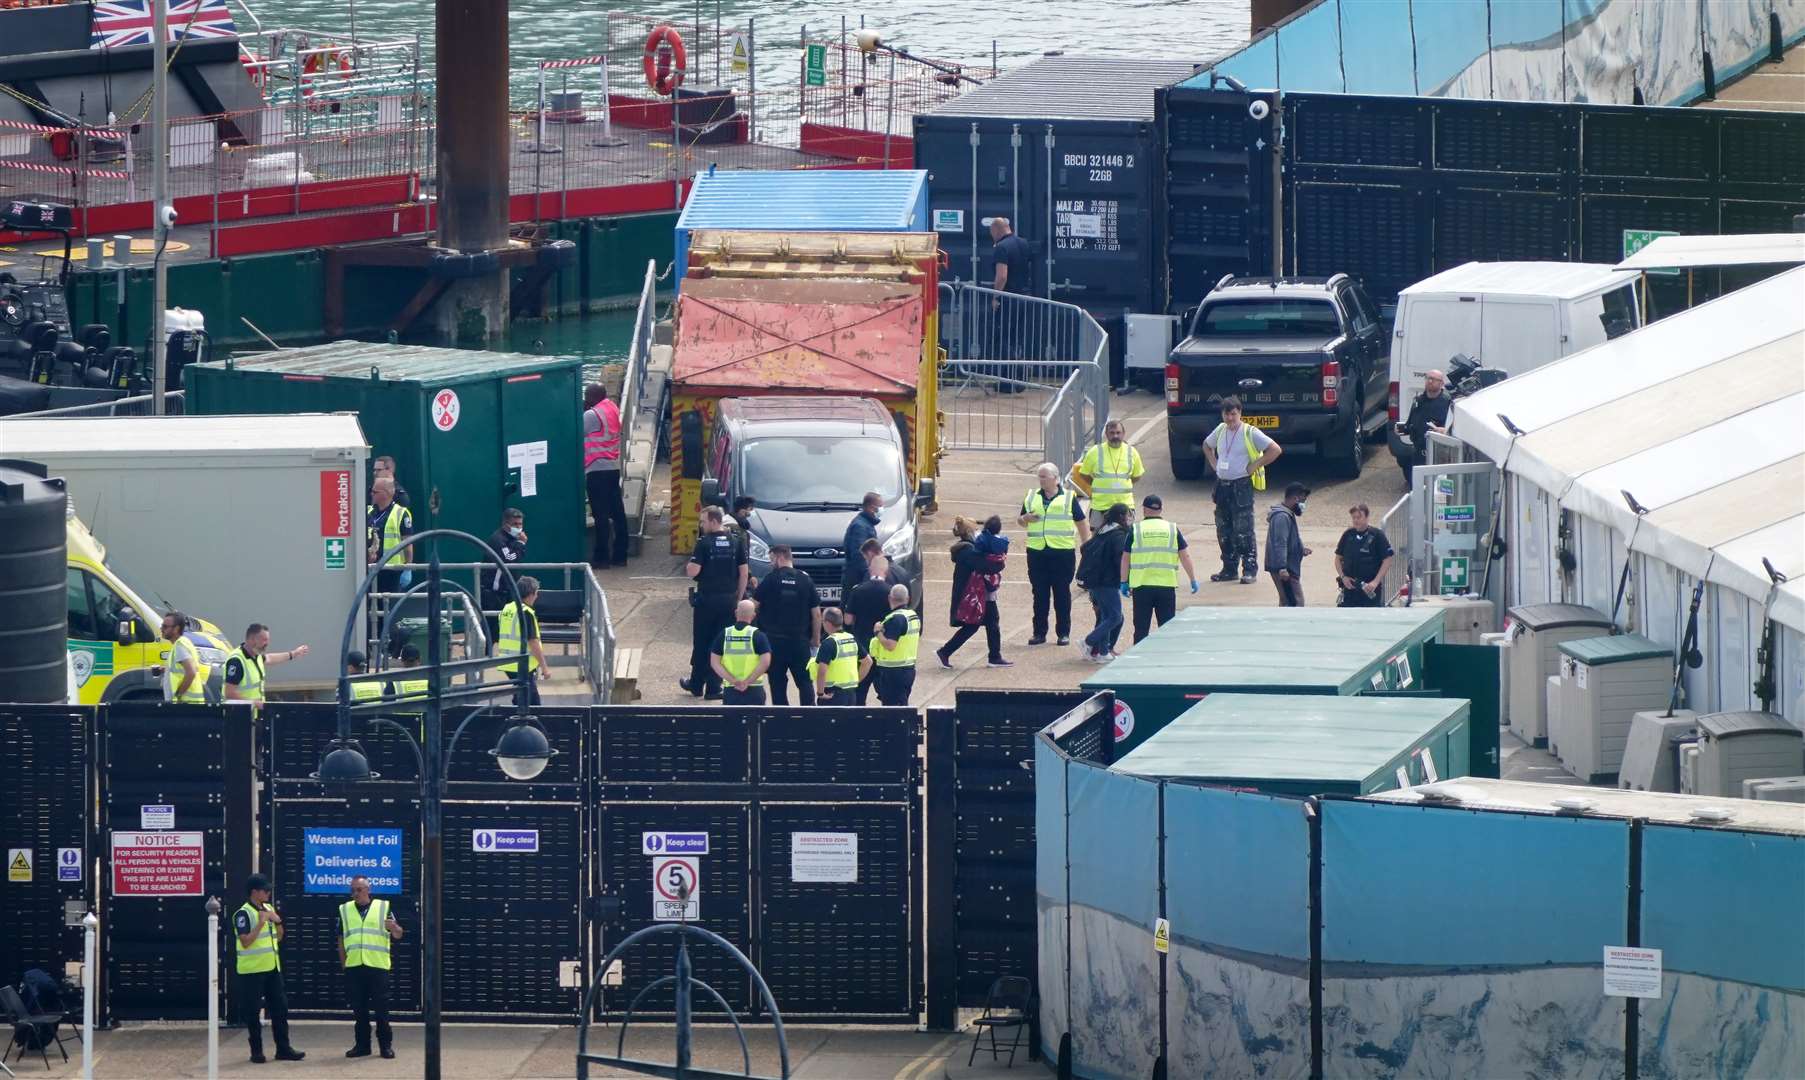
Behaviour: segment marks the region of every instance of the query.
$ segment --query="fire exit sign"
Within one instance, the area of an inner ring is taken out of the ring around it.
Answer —
[[[1622,233],[1622,258],[1628,259],[1658,238],[1681,235],[1673,231],[1638,229],[1625,229]],[[1676,269],[1654,269],[1646,273],[1676,275],[1680,272]]]

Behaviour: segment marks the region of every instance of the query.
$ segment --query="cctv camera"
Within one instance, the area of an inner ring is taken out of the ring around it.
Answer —
[[[166,204],[162,206],[159,215],[160,221],[164,228],[171,228],[175,226],[177,219],[177,213],[174,207]]]
[[[1257,121],[1266,119],[1270,113],[1270,106],[1266,101],[1257,99],[1248,104],[1248,112],[1251,118]]]

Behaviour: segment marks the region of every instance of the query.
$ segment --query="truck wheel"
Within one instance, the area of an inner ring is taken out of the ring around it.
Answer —
[[[1359,477],[1364,459],[1365,444],[1360,422],[1362,403],[1357,402],[1353,415],[1339,432],[1332,434],[1324,440],[1322,453],[1327,469],[1331,475],[1341,478],[1352,479]]]
[[[1175,479],[1182,481],[1193,481],[1206,478],[1209,472],[1207,463],[1198,447],[1191,445],[1188,440],[1177,437],[1168,431],[1168,442],[1171,471]]]

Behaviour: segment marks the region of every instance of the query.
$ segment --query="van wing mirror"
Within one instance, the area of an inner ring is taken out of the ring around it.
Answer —
[[[720,481],[716,478],[705,478],[701,480],[700,500],[702,507],[721,505],[721,494]]]
[[[930,478],[923,478],[918,483],[914,504],[917,509],[925,509],[934,504],[936,491],[935,481]]]

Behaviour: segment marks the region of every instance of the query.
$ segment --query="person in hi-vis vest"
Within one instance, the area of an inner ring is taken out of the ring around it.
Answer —
[[[279,948],[284,934],[282,919],[271,901],[272,889],[268,877],[252,873],[247,882],[247,901],[234,913],[233,926],[236,942],[234,959],[241,1016],[247,1030],[251,1062],[260,1064],[266,1061],[263,1051],[260,1013],[266,1005],[276,1046],[276,1060],[302,1061],[306,1054],[293,1048],[289,1038],[286,996],[281,969]]]
[[[369,878],[360,874],[351,879],[351,898],[338,909],[339,956],[346,975],[349,999],[354,1015],[354,1046],[344,1055],[351,1059],[371,1054],[371,1018],[373,1013],[381,1058],[395,1058],[389,1015],[389,979],[391,968],[391,942],[402,939],[403,929],[393,916],[389,901],[372,898]]]

